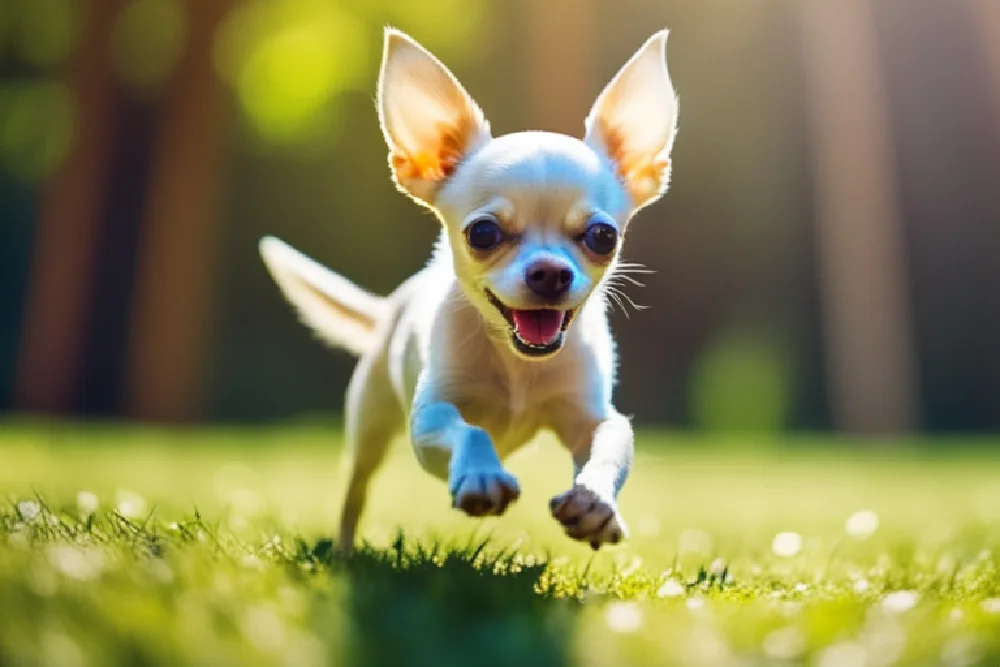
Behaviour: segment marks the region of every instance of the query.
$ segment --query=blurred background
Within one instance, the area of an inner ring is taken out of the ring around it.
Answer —
[[[258,237],[272,233],[374,291],[386,293],[425,262],[439,225],[391,186],[373,101],[384,24],[407,30],[448,64],[486,111],[496,134],[535,127],[580,135],[589,105],[612,75],[655,29],[670,27],[669,63],[682,106],[671,192],[633,221],[625,256],[656,271],[627,293],[647,310],[612,315],[621,357],[617,404],[640,424],[711,430],[833,430],[860,433],[996,431],[1000,425],[1000,6],[996,0],[629,0],[3,0],[0,4],[0,411],[177,422],[268,420],[312,413],[337,414],[354,360],[315,342],[281,298],[256,254]]]

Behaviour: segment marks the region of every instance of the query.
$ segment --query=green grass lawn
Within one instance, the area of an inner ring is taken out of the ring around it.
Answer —
[[[564,538],[547,513],[547,499],[570,485],[570,461],[553,442],[542,440],[509,463],[522,482],[523,496],[505,517],[476,522],[451,510],[445,487],[422,474],[407,447],[401,445],[374,484],[361,533],[370,544],[348,562],[333,555],[328,538],[336,520],[342,475],[337,428],[313,425],[176,431],[108,426],[50,425],[9,422],[0,428],[0,569],[0,664],[65,667],[124,665],[355,666],[630,665],[878,667],[892,665],[1000,665],[1000,441],[872,444],[832,439],[701,438],[677,434],[640,433],[636,465],[620,501],[632,535],[626,544],[597,554]]]

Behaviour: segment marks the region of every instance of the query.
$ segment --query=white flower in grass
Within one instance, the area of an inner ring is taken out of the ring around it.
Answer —
[[[22,501],[17,504],[17,509],[19,514],[24,521],[31,521],[39,515],[41,511],[41,507],[37,502],[31,501]]]
[[[683,596],[686,590],[683,584],[672,578],[666,580],[660,587],[657,592],[658,597],[665,598],[671,598]]]
[[[867,667],[869,663],[866,648],[857,642],[841,642],[829,646],[820,653],[816,662],[817,667]]]
[[[965,635],[954,636],[946,642],[940,652],[941,664],[945,667],[970,667],[976,664],[980,664],[982,657],[983,647],[980,639],[973,635]]]
[[[240,561],[241,566],[248,569],[259,570],[264,570],[264,564],[258,556],[252,553],[250,554],[245,554]]]
[[[852,514],[845,522],[845,532],[852,538],[859,541],[865,540],[871,537],[877,530],[879,526],[879,517],[875,512],[868,510],[862,510]]]
[[[882,608],[886,611],[892,613],[904,613],[914,608],[919,601],[920,597],[919,593],[915,591],[904,590],[890,593],[886,595],[882,602]]]
[[[875,667],[884,667],[896,664],[906,648],[908,639],[906,629],[901,622],[892,616],[872,614],[864,627],[859,631],[858,638],[866,648],[869,664]]]
[[[634,633],[643,625],[643,612],[635,602],[619,601],[608,604],[606,611],[606,622],[608,626],[612,631],[623,634]]]
[[[661,523],[658,518],[651,516],[642,516],[637,523],[637,533],[644,537],[655,537],[659,535],[661,531]]]
[[[692,611],[699,611],[703,609],[705,604],[704,598],[700,596],[693,597],[689,597],[685,603],[688,609]]]
[[[992,598],[986,599],[980,603],[981,608],[987,613],[992,614],[1000,614],[1000,597],[996,597]]]
[[[258,650],[267,651],[278,651],[286,641],[287,629],[283,619],[267,606],[260,605],[251,607],[244,612],[240,621],[241,628],[245,636]]]
[[[683,652],[684,664],[702,666],[732,665],[743,664],[737,661],[723,633],[707,624],[699,623],[690,628],[686,633],[679,648]]]
[[[678,540],[678,550],[679,554],[706,554],[710,552],[712,548],[712,538],[705,532],[698,529],[686,529],[680,533]]]
[[[67,577],[83,581],[93,580],[103,571],[105,564],[104,554],[96,549],[90,548],[86,549],[67,545],[57,545],[50,547],[47,551],[48,558],[53,567]]]
[[[317,637],[307,632],[297,632],[293,631],[283,647],[281,652],[282,666],[287,667],[320,667],[331,664],[327,651],[326,645]]]
[[[807,641],[802,631],[795,627],[786,627],[771,632],[764,638],[762,647],[765,654],[769,657],[776,660],[791,661],[804,653],[807,647]]]
[[[99,507],[99,500],[96,494],[85,490],[80,490],[77,495],[77,504],[78,510],[81,516],[87,517],[95,513]]]
[[[862,578],[854,582],[853,587],[854,592],[858,594],[862,594],[868,591],[870,587],[870,582],[866,579]]]
[[[157,558],[148,560],[146,567],[148,572],[154,579],[163,584],[171,584],[175,579],[175,575],[173,569],[162,559]]]
[[[40,642],[40,647],[43,658],[44,664],[57,665],[68,667],[83,667],[86,663],[84,652],[76,642],[69,636],[60,632],[47,631],[42,634]]]
[[[786,601],[781,604],[780,610],[783,615],[787,617],[792,617],[800,614],[803,608],[802,602],[798,601]]]
[[[775,535],[772,541],[772,550],[774,554],[780,557],[792,557],[800,553],[803,545],[803,538],[799,533],[793,532],[782,532]]]
[[[147,513],[147,504],[145,498],[136,492],[124,489],[119,489],[115,495],[117,511],[126,518],[136,518],[145,517]]]

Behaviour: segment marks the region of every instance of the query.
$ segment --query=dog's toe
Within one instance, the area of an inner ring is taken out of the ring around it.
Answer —
[[[598,494],[584,486],[578,485],[569,491],[552,498],[550,502],[550,510],[554,518],[562,525],[565,532],[570,538],[586,542],[596,551],[604,544],[615,544],[621,541],[625,534],[625,526],[613,501],[601,498]]]
[[[497,471],[469,472],[457,479],[451,490],[454,507],[473,517],[496,515],[502,514],[512,502],[516,501],[520,494],[519,485],[515,477],[501,469]]]

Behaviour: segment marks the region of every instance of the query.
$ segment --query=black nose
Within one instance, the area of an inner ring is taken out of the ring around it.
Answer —
[[[570,288],[573,278],[573,273],[570,267],[562,263],[549,260],[538,260],[528,266],[525,273],[525,281],[529,288],[536,294],[546,299],[555,299],[564,295]]]

